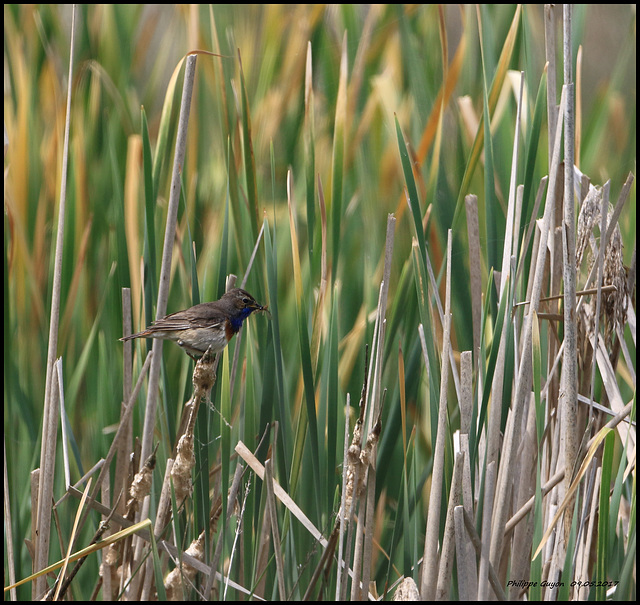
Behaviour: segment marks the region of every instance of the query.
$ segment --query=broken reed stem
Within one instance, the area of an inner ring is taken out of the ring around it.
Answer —
[[[455,458],[452,481],[446,515],[446,519],[443,537],[438,577],[436,595],[436,600],[448,600],[452,577],[452,573],[455,553],[455,532],[454,509],[461,502],[462,488],[462,474],[465,455],[459,451]]]

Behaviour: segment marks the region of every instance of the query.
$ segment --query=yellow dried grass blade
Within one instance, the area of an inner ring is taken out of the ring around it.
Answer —
[[[68,558],[69,563],[75,561],[104,548],[109,545],[145,529],[151,530],[152,524],[149,518],[144,520],[128,528],[122,530],[106,538],[79,551]],[[7,586],[3,589],[6,592],[11,589],[19,586],[58,569],[66,562],[63,560],[57,562],[35,574],[27,577],[12,585]]]
[[[581,465],[579,470],[556,513],[553,519],[547,528],[544,535],[533,556],[532,561],[537,557],[549,538],[556,524],[564,512],[565,508],[573,502],[573,497],[581,480],[586,473],[593,458],[600,444],[612,429],[605,426],[598,433],[594,439]]]

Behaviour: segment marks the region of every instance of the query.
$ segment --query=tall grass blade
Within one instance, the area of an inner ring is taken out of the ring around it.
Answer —
[[[427,252],[419,199],[408,148],[397,117],[395,115],[395,120],[396,132],[401,161],[407,190],[407,201],[411,211],[418,244],[422,262],[426,264],[426,258]],[[425,280],[424,284],[426,293],[427,283]]]
[[[301,369],[304,388],[305,408],[306,414],[300,414],[298,432],[296,436],[296,448],[300,457],[294,458],[294,464],[292,468],[291,483],[292,493],[296,494],[296,488],[298,484],[302,450],[301,449],[307,438],[307,427],[311,454],[316,500],[316,504],[320,504],[318,500],[321,492],[320,482],[318,433],[315,402],[315,390],[306,311],[304,300],[297,233],[293,213],[293,205],[290,179],[289,175],[288,196],[290,231],[293,260],[299,346],[301,361]]]
[[[267,273],[267,288],[269,295],[271,319],[270,328],[272,333],[273,355],[275,365],[276,401],[267,393],[261,407],[260,426],[261,431],[266,427],[271,418],[275,415],[279,423],[279,438],[277,443],[278,453],[278,465],[281,471],[281,481],[285,482],[283,487],[288,490],[288,479],[291,473],[292,431],[289,414],[287,410],[287,404],[283,361],[284,357],[282,348],[278,299],[277,274],[276,228],[274,227],[272,243],[271,230],[265,218],[264,227],[265,254]],[[266,444],[262,450],[266,453]]]
[[[306,196],[307,206],[307,235],[309,255],[309,261],[313,265],[313,257],[315,226],[315,169],[316,164],[315,155],[315,128],[314,105],[314,98],[312,74],[312,47],[310,41],[307,47],[305,74],[305,87],[304,91],[305,107],[304,119],[305,123],[304,131],[305,157]]]
[[[243,146],[247,196],[249,207],[249,215],[252,237],[252,241],[256,241],[258,237],[258,198],[256,178],[250,113],[248,97],[240,53],[238,50],[238,61],[240,74],[242,105]]]
[[[337,457],[340,444],[338,436],[342,434],[342,415],[338,413],[341,408],[341,396],[339,390],[339,330],[338,321],[340,305],[339,287],[334,287],[334,293],[332,298],[331,315],[329,325],[329,341],[327,345],[328,354],[327,369],[328,378],[326,404],[327,410],[326,415],[327,455],[326,468],[327,498],[332,498],[337,488]],[[326,510],[331,510],[331,502],[328,500]]]
[[[498,256],[498,232],[497,228],[498,212],[494,178],[493,149],[490,124],[490,116],[488,96],[489,96],[487,80],[486,63],[482,38],[484,32],[480,20],[480,12],[478,8],[478,15],[480,35],[480,47],[482,60],[483,86],[483,120],[484,134],[483,138],[484,164],[484,202],[486,233],[487,259],[488,266],[497,270],[501,265]],[[491,314],[495,316],[495,307]]]
[[[602,460],[602,474],[599,487],[600,491],[598,526],[598,537],[596,571],[597,574],[605,574],[601,577],[607,577],[607,561],[612,554],[611,547],[613,537],[610,532],[610,511],[609,488],[611,480],[611,464],[613,457],[614,440],[612,432],[608,432],[604,440],[604,450]],[[606,585],[599,583],[595,588],[595,599],[601,601],[606,600]]]
[[[342,227],[342,221],[344,160],[347,114],[347,36],[345,31],[342,46],[338,92],[337,96],[332,157],[332,196],[331,203],[332,225],[332,254],[333,260],[332,281],[337,278],[337,264],[340,257],[340,239]]]

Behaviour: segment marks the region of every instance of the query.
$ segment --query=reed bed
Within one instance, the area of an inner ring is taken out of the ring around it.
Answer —
[[[149,600],[344,600],[387,599],[630,600],[636,596],[635,8],[625,5],[248,5],[5,5],[5,356],[5,594],[15,601],[39,598]],[[270,311],[252,316],[223,353],[194,362],[171,343],[119,340],[155,318],[219,296],[240,284]]]

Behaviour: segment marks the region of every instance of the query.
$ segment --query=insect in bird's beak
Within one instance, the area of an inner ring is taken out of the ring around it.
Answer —
[[[257,312],[263,313],[267,315],[270,320],[272,317],[267,305],[260,307]]]

